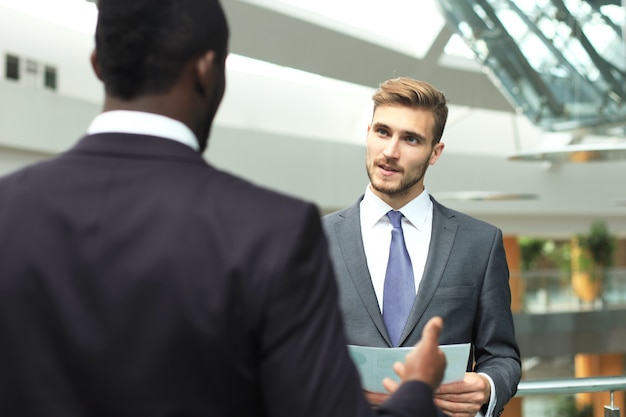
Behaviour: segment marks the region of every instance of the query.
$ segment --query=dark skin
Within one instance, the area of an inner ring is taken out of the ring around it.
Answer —
[[[209,50],[202,54],[189,60],[184,66],[178,78],[172,87],[167,92],[158,94],[147,94],[128,100],[122,100],[110,94],[105,94],[103,111],[119,110],[140,111],[162,115],[180,121],[190,128],[195,135],[202,151],[206,148],[210,128],[224,93],[225,83],[225,64],[223,59],[218,58],[214,51]],[[95,74],[102,80],[96,49],[91,53],[91,61]]]
[[[402,381],[415,380],[419,380],[429,384],[431,388],[435,391],[439,385],[443,378],[446,365],[446,359],[444,353],[439,349],[438,344],[439,336],[443,327],[443,320],[439,317],[433,317],[427,323],[423,329],[421,339],[406,356],[404,363],[398,362],[394,363],[394,370],[400,377]],[[391,393],[395,392],[400,384],[389,378],[383,379],[383,386]]]

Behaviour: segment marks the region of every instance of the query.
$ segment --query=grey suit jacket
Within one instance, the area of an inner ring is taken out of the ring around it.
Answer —
[[[516,391],[521,376],[520,355],[515,336],[510,301],[509,274],[500,230],[494,226],[443,206],[431,197],[433,204],[433,221],[431,242],[424,272],[410,316],[401,337],[401,346],[412,346],[419,340],[424,324],[434,316],[440,316],[445,320],[439,343],[448,344],[472,342],[468,371],[487,373],[494,380],[497,401],[494,413],[498,415]],[[323,223],[329,242],[332,259],[340,291],[340,301],[349,343],[368,346],[391,347],[390,340],[378,304],[367,265],[361,234],[359,203],[362,197],[356,204],[324,217]]]

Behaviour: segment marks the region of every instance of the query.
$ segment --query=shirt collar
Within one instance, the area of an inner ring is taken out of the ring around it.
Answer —
[[[107,133],[114,132],[155,136],[172,140],[182,143],[199,152],[199,147],[197,139],[189,127],[177,120],[161,115],[151,113],[135,111],[116,110],[104,112],[95,117],[87,130],[87,134]]]
[[[399,209],[399,210],[409,222],[419,230],[423,230],[426,224],[427,219],[432,215],[432,204],[426,187],[421,194]],[[360,208],[362,213],[361,219],[365,227],[373,227],[388,211],[393,210],[390,206],[372,192],[368,183]]]

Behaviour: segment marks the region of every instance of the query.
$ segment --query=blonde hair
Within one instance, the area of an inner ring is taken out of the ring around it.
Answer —
[[[423,81],[413,79],[405,77],[400,77],[385,81],[381,84],[372,97],[374,104],[374,112],[379,105],[398,105],[431,110],[434,116],[433,135],[433,144],[438,143],[442,137],[448,114],[447,100],[444,94],[433,86]]]

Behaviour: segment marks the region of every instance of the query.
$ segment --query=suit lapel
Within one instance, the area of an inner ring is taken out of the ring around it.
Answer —
[[[356,204],[349,208],[344,214],[344,220],[336,223],[335,226],[341,252],[351,279],[363,303],[365,309],[380,333],[390,347],[391,343],[378,305],[378,301],[372,284],[362,240],[360,219],[359,200]]]
[[[442,278],[444,270],[451,252],[458,226],[458,224],[453,220],[454,214],[450,212],[431,197],[433,204],[433,215],[431,241],[422,279],[421,280],[415,301],[404,329],[401,338],[401,343],[408,337],[422,317],[427,307],[430,303]]]

